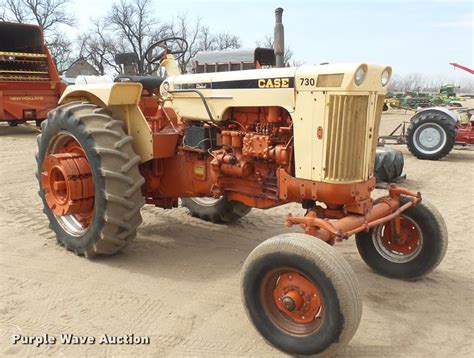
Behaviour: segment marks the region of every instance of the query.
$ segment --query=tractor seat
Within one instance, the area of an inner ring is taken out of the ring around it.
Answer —
[[[114,80],[114,82],[137,82],[142,84],[143,88],[149,91],[153,91],[159,89],[161,85],[165,79],[161,77],[148,75],[118,75]]]

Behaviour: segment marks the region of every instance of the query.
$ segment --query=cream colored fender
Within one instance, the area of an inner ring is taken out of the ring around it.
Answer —
[[[111,111],[114,119],[121,120],[125,123],[127,134],[133,137],[132,146],[143,162],[153,159],[152,131],[138,105],[142,90],[142,85],[139,83],[109,83],[104,84],[68,86],[59,100],[59,104],[63,104],[80,100],[90,102]]]

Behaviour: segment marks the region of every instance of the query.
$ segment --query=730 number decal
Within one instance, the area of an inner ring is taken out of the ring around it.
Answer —
[[[302,77],[304,78],[300,78],[300,85],[303,86],[315,86],[315,80],[316,79],[312,78]]]

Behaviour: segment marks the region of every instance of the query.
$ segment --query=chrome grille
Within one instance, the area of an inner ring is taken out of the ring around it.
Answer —
[[[366,180],[370,174],[366,169],[373,158],[366,158],[368,140],[370,129],[374,127],[370,125],[369,106],[369,95],[329,95],[325,154],[324,180],[340,182]],[[369,148],[373,147],[371,139]]]
[[[370,174],[374,174],[373,173],[375,162],[375,154],[377,145],[381,119],[383,108],[385,96],[384,94],[380,95],[377,95],[377,98],[375,108],[375,114],[371,134],[373,136],[369,137],[372,141],[372,148],[369,168]]]

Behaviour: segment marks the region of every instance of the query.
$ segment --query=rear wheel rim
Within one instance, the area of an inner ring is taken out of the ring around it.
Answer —
[[[325,309],[324,300],[316,283],[301,272],[292,268],[280,268],[272,271],[266,274],[263,279],[260,290],[260,299],[265,312],[275,326],[286,333],[297,336],[308,336],[313,334],[318,331],[324,322],[325,314]]]
[[[394,238],[392,230],[393,221],[376,227],[373,232],[373,241],[375,248],[379,254],[390,262],[399,263],[405,263],[411,261],[417,257],[421,251],[423,244],[423,237],[421,229],[414,220],[406,216],[402,215],[400,218],[400,238],[398,241]]]
[[[222,198],[204,197],[194,197],[190,199],[202,206],[213,206]]]
[[[424,154],[432,154],[436,153],[445,146],[447,140],[445,131],[439,124],[435,123],[424,123],[417,128],[414,133],[414,145],[418,151]]]
[[[94,182],[91,167],[84,150],[78,140],[72,134],[65,132],[60,132],[51,139],[47,148],[42,166],[41,181],[45,196],[46,203],[53,214],[56,220],[65,231],[70,235],[78,237],[84,235],[89,229],[94,213],[94,199],[95,195]]]

